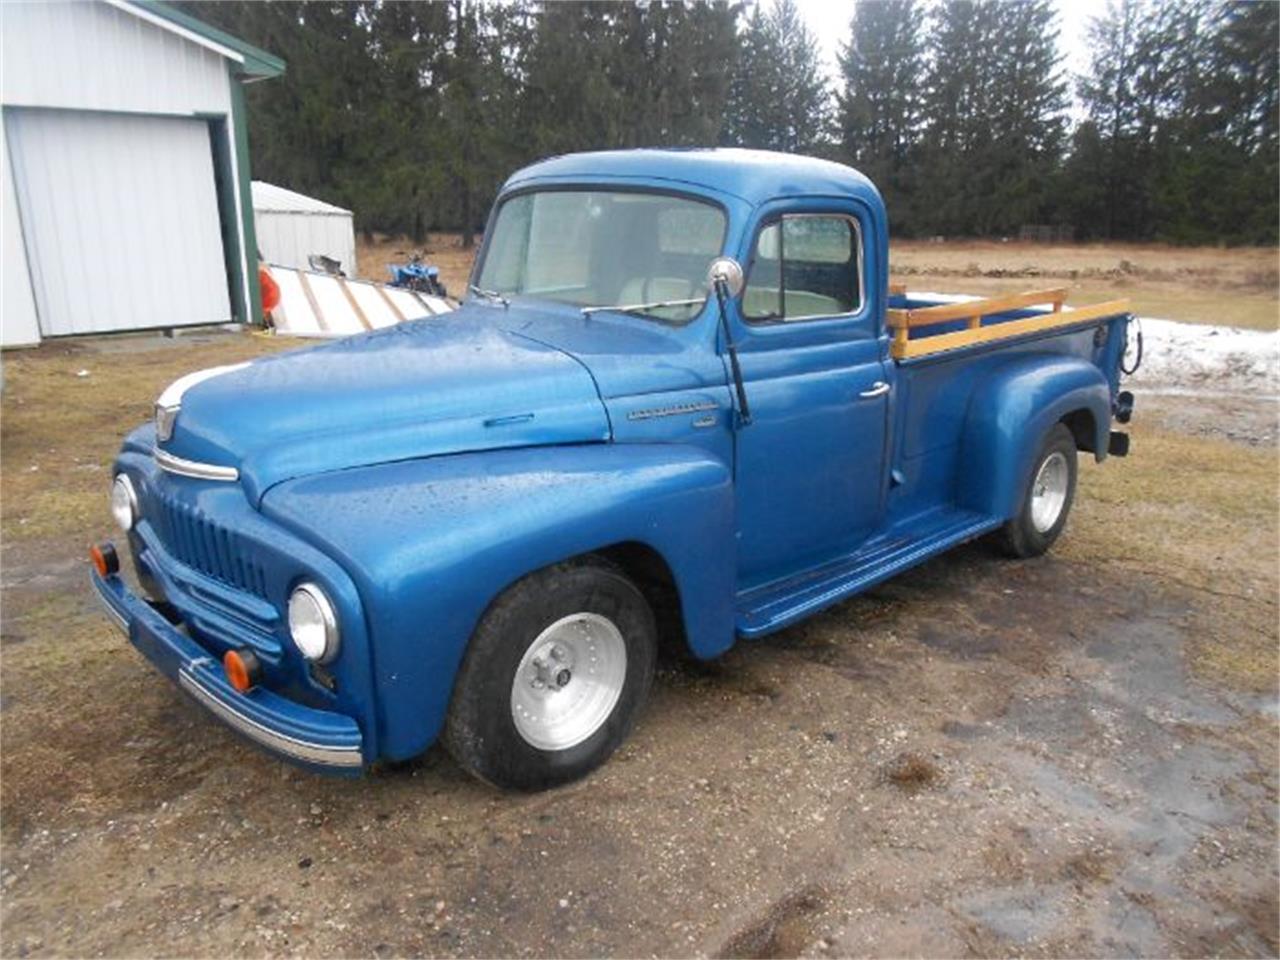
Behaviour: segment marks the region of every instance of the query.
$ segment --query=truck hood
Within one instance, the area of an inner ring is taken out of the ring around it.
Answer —
[[[256,504],[270,487],[289,479],[346,468],[459,452],[536,445],[608,441],[609,421],[595,383],[585,367],[567,352],[492,323],[493,310],[463,310],[437,318],[426,318],[309,349],[271,356],[196,382],[182,393],[172,436],[163,446],[167,453],[193,461],[238,467],[248,497]]]

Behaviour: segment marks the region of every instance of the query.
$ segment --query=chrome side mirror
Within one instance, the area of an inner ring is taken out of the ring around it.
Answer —
[[[745,282],[743,270],[740,264],[734,259],[730,257],[719,257],[712,261],[709,267],[707,278],[708,287],[714,292],[716,285],[723,281],[730,297],[736,296],[744,289]]]

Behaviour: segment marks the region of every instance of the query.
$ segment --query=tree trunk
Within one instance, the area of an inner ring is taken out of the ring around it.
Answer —
[[[473,248],[475,240],[474,222],[472,214],[472,192],[469,186],[463,185],[461,192],[462,230],[462,248],[468,250]]]

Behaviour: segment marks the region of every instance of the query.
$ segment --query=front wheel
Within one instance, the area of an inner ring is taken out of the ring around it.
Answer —
[[[493,603],[475,632],[459,673],[442,740],[453,756],[466,770],[498,787],[526,790],[544,789],[579,778],[603,763],[626,738],[646,699],[654,673],[656,634],[653,615],[641,592],[621,572],[603,560],[594,558],[541,570],[514,584]]]
[[[1077,479],[1077,451],[1073,434],[1064,424],[1058,423],[1046,433],[1030,474],[1020,510],[1002,529],[1002,545],[1008,554],[1021,558],[1039,556],[1047,551],[1060,535],[1066,523],[1074,497]]]

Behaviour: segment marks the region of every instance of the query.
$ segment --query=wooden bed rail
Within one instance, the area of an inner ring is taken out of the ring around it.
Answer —
[[[1116,300],[1076,309],[1062,309],[1068,292],[1064,287],[912,309],[887,309],[888,326],[894,331],[891,353],[895,359],[906,359],[991,341],[1078,324],[1129,312],[1129,300]],[[983,317],[1037,306],[1049,306],[1050,311],[1031,317],[983,326]],[[967,320],[967,329],[912,340],[910,331],[957,320]],[[890,284],[891,294],[905,295],[905,284]]]

